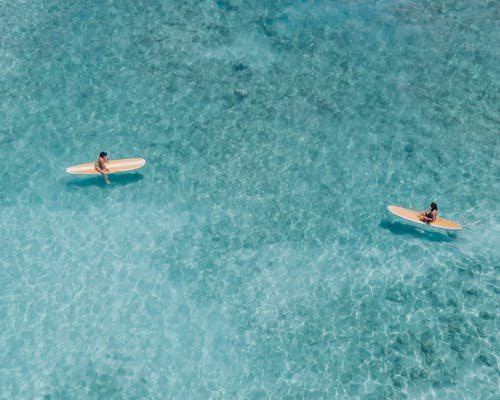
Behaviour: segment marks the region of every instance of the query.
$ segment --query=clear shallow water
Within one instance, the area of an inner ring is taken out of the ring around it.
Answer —
[[[0,5],[0,66],[1,221],[0,296],[0,398],[149,398],[232,398],[495,399],[499,383],[498,336],[500,149],[498,3],[455,2],[259,2],[138,2],[127,5],[110,1],[82,5],[14,2]],[[112,176],[109,188],[100,179],[65,175],[64,167],[92,160],[104,149],[114,158],[143,157],[149,162],[139,171]],[[454,236],[406,224],[386,213],[388,203],[424,209],[432,199],[438,202],[442,216],[464,223],[465,229]]]

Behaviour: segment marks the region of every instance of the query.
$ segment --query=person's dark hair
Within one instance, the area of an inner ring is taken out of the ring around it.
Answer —
[[[434,202],[433,201],[430,205],[431,210],[438,210],[437,204]]]
[[[107,153],[105,152],[101,152],[100,155],[100,157],[106,157],[107,155]]]

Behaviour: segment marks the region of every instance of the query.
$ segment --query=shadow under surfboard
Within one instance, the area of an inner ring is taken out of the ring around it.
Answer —
[[[389,231],[394,234],[404,236],[409,236],[423,239],[435,242],[450,242],[456,239],[456,233],[448,231],[435,231],[428,227],[423,226],[416,226],[406,223],[400,222],[396,222],[385,220],[381,220],[380,227]]]
[[[135,183],[143,179],[143,175],[140,173],[120,173],[118,174],[113,174],[109,175],[109,180],[111,181],[111,185],[107,185],[101,175],[97,176],[93,175],[89,177],[84,177],[74,178],[65,184],[69,187],[76,187],[80,188],[91,187],[96,187],[117,186],[123,186]]]

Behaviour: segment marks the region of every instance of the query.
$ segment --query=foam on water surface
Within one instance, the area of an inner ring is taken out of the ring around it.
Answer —
[[[39,3],[12,2],[0,5],[0,94],[0,143],[2,150],[0,181],[0,398],[231,398],[494,399],[498,386],[499,184],[499,129],[498,4],[491,2],[326,2],[311,3],[214,1],[196,2],[91,2],[72,4],[49,2]],[[110,187],[101,178],[65,175],[66,166],[93,161],[102,150],[113,158],[144,157],[148,162],[142,170],[110,176]],[[452,235],[399,220],[385,210],[389,203],[422,210],[434,199],[442,216],[465,225],[463,230]]]

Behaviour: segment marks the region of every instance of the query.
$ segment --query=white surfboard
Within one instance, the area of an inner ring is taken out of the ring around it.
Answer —
[[[131,158],[129,159],[112,160],[105,163],[105,164],[110,173],[120,172],[134,170],[140,168],[145,165],[146,161],[141,158]],[[79,174],[94,175],[99,173],[95,168],[95,162],[89,163],[81,164],[69,167],[66,168],[66,172],[72,174]]]

